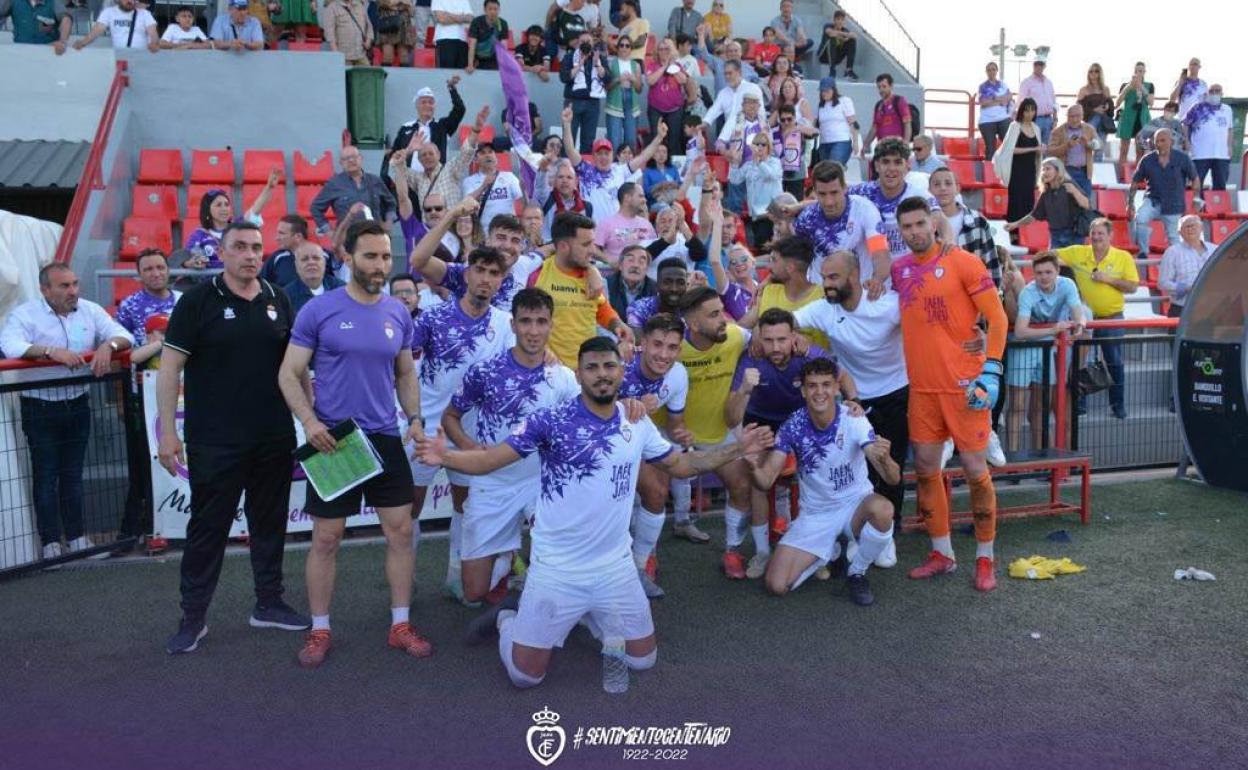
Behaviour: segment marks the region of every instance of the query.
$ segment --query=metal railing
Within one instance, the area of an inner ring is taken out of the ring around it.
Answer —
[[[908,33],[897,17],[883,0],[839,0],[838,5],[852,18],[864,35],[868,37],[883,51],[893,58],[917,83],[920,79],[921,67],[921,50],[918,44]]]
[[[97,298],[110,298],[114,295],[109,290],[108,283],[118,278],[136,280],[138,279],[137,270],[129,270],[114,268],[106,268],[95,271]],[[189,269],[185,268],[171,268],[168,272],[172,279],[209,277],[223,272],[222,268]],[[106,306],[112,303],[100,300],[99,304]]]

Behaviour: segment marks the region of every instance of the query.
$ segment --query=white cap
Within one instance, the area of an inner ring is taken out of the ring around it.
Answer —
[[[414,98],[413,103],[417,103],[422,97],[436,98],[435,94],[432,88],[428,87],[423,87],[418,90]]]

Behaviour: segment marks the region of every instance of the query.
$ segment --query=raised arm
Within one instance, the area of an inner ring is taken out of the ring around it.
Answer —
[[[465,197],[455,206],[445,211],[441,220],[428,231],[414,247],[409,262],[410,271],[421,275],[425,280],[434,285],[441,285],[447,273],[448,266],[445,261],[435,256],[442,239],[451,229],[459,216],[471,216],[477,212],[479,205],[475,198]]]
[[[400,219],[410,219],[414,213],[409,192],[408,168],[407,164],[408,152],[407,147],[393,151],[389,163],[390,176],[395,186],[396,203]]]
[[[574,168],[578,167],[582,161],[582,157],[578,150],[576,143],[573,136],[571,125],[573,115],[571,107],[567,106],[561,112],[562,136],[563,145],[568,158]]]
[[[281,177],[281,169],[275,168],[270,170],[268,177],[264,186],[250,206],[247,210],[245,216],[248,218],[257,218],[268,203],[272,195],[273,191]]]
[[[651,142],[628,164],[630,171],[635,172],[644,169],[656,151],[658,146],[664,143],[668,132],[668,127],[666,122],[660,122],[653,138]],[[569,157],[571,157],[571,151],[569,148]],[[568,146],[565,139],[565,147]]]
[[[522,456],[505,442],[490,447],[468,450],[451,450],[446,447],[446,434],[440,426],[435,437],[421,436],[416,438],[413,457],[430,466],[440,466],[471,475],[485,475],[520,460]]]

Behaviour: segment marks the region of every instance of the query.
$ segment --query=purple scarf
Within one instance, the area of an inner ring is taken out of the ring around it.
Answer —
[[[529,112],[529,99],[521,68],[512,55],[497,56],[499,75],[505,98],[508,115],[508,132],[514,144],[530,145],[532,141],[532,129]],[[525,196],[531,198],[536,176],[534,170],[525,162],[520,162],[519,167],[519,176]]]

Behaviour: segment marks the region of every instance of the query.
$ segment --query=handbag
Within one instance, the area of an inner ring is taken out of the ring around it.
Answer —
[[[383,15],[379,17],[377,27],[377,34],[391,34],[399,32],[402,28],[403,24],[403,17],[401,13],[396,13],[392,15]]]
[[[1098,356],[1077,370],[1075,378],[1075,388],[1079,396],[1086,396],[1106,390],[1114,384],[1113,379],[1104,360]]]
[[[1091,223],[1098,218],[1105,218],[1105,214],[1093,208],[1084,209],[1080,208],[1077,213],[1073,225],[1073,231],[1076,236],[1085,237],[1089,236]]]

